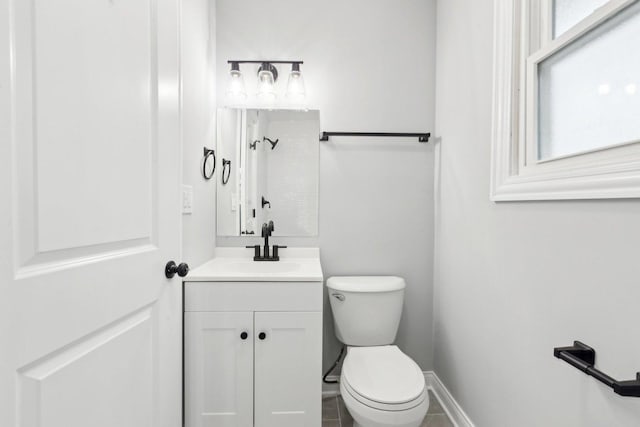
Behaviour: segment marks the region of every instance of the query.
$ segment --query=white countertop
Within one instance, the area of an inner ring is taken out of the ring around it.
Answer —
[[[253,249],[237,248],[216,248],[214,258],[189,272],[183,281],[190,282],[205,282],[209,281],[226,282],[232,281],[255,282],[297,281],[304,282],[313,282],[324,281],[319,256],[319,248],[286,248],[279,250],[280,261],[253,261]]]

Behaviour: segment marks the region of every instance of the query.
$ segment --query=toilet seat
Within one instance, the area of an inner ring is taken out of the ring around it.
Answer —
[[[395,346],[376,346],[374,347],[350,347],[344,362],[342,372],[342,381],[345,389],[355,400],[371,408],[386,411],[401,411],[413,408],[421,404],[426,399],[426,388],[423,374],[418,365]]]
[[[361,395],[356,391],[353,388],[344,378],[342,384],[351,397],[352,397],[357,401],[362,404],[373,409],[389,412],[397,412],[406,411],[421,405],[424,401],[427,395],[426,388],[415,400],[397,404],[388,404],[369,399]]]

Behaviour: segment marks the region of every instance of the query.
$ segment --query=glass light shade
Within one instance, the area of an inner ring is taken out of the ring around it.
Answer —
[[[300,102],[304,100],[306,96],[306,91],[303,77],[300,71],[295,71],[295,70],[290,73],[288,81],[286,96],[289,99],[295,102]]]
[[[247,95],[244,80],[242,75],[240,71],[232,69],[230,73],[227,95],[233,101],[242,101],[246,99]]]
[[[258,74],[258,88],[257,95],[260,100],[265,101],[272,101],[276,99],[276,94],[274,84],[274,77],[272,72],[268,70],[261,70]]]

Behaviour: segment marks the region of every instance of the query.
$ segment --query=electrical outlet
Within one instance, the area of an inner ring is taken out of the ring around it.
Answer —
[[[189,185],[182,185],[182,214],[191,214],[193,211],[193,187]]]

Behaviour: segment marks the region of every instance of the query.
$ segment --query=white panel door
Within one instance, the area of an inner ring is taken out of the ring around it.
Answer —
[[[180,260],[179,168],[180,148],[179,134],[178,0],[0,0],[0,426],[44,427],[178,427],[181,421],[180,280],[164,278],[164,264],[170,259]]]
[[[255,386],[254,395],[255,427],[321,427],[321,394],[322,316],[321,312],[255,312]]]
[[[186,427],[253,427],[253,312],[186,312],[185,317],[185,380],[186,386],[185,403]]]

